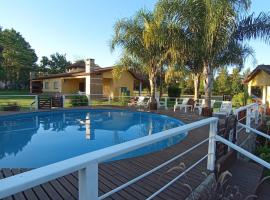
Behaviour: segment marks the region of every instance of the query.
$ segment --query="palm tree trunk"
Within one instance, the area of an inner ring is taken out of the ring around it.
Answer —
[[[156,91],[156,78],[155,73],[151,73],[149,74],[150,90],[150,110],[151,108],[153,109],[157,109],[157,102],[155,97]]]
[[[197,101],[199,99],[199,95],[200,81],[201,74],[199,72],[198,74],[194,74],[193,78],[194,80],[194,101]]]
[[[208,62],[204,62],[204,69],[203,71],[205,79],[204,82],[205,101],[206,107],[211,108],[211,99],[213,83],[213,73],[211,68]]]

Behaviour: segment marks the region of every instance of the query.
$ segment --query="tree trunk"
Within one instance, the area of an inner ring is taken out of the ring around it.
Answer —
[[[205,76],[204,84],[205,100],[206,107],[211,108],[211,99],[213,83],[213,73],[211,68],[209,64],[210,63],[204,62],[204,78]]]
[[[163,76],[161,71],[160,80],[160,88],[159,86],[160,92],[159,97],[161,98],[163,94]]]
[[[156,78],[155,73],[151,73],[149,74],[150,90],[150,105],[149,105],[151,110],[156,110],[157,108],[157,102],[155,97],[156,91]]]
[[[195,74],[193,75],[194,83],[194,101],[197,101],[199,99],[199,95],[200,81],[201,74],[199,73],[200,74]]]

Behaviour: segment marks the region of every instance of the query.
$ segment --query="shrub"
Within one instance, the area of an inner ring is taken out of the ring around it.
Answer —
[[[181,93],[181,88],[177,87],[173,87],[171,86],[169,87],[168,88],[168,96],[171,97],[180,97]]]
[[[257,155],[262,159],[268,162],[270,162],[270,146],[266,144],[258,147],[257,147],[256,151],[256,155]],[[270,170],[266,170],[265,173],[266,176],[270,176]]]
[[[245,106],[247,104],[252,102],[252,100],[246,92],[243,92],[239,93],[233,96],[232,101],[233,106],[239,107],[241,106]]]
[[[71,100],[71,104],[73,107],[80,106],[87,106],[88,104],[88,100],[86,96],[74,96]]]

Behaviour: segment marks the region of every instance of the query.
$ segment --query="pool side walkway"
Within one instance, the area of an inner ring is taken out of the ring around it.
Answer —
[[[105,163],[99,165],[99,196],[107,192],[146,172],[175,156],[187,150],[201,141],[207,138],[209,133],[209,127],[205,126],[191,131],[184,140],[179,143],[161,151],[134,158],[127,159]],[[105,199],[122,200],[120,199],[137,200],[146,199],[178,175],[183,169],[177,168],[179,169],[169,172],[167,171],[184,162],[185,168],[187,168],[205,155],[207,154],[208,143],[206,143],[174,162],[137,182]],[[78,176],[77,171],[73,173],[65,176],[9,197],[4,199],[13,200],[19,200],[68,199],[78,199]],[[185,184],[194,189],[206,178],[204,172],[208,173],[206,169],[206,159],[204,161],[166,189],[156,197],[153,199],[168,200],[179,200],[184,199],[190,195],[190,190]],[[192,113],[187,114],[179,111],[175,112],[169,110],[158,111],[158,113],[163,114],[177,118],[186,123],[190,123],[204,118]],[[20,173],[28,169],[2,169],[0,172],[0,179]]]

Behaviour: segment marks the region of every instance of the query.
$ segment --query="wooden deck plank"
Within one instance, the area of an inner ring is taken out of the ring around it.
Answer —
[[[69,200],[76,199],[68,192],[70,191],[68,191],[60,184],[58,179],[57,179],[50,181],[50,183],[52,186],[58,193],[63,199],[71,199]]]
[[[22,191],[21,193],[17,193],[13,195],[14,200],[26,200],[25,196],[24,195]],[[5,169],[1,172],[3,172],[4,178],[8,177],[13,175],[11,171],[11,169]]]
[[[5,169],[3,169],[1,170],[0,171],[0,179],[6,178],[5,177],[3,173],[3,171]],[[12,196],[8,197],[3,199],[4,200],[14,200]]]
[[[30,200],[34,199],[32,200],[38,200],[38,197],[37,197],[32,189],[27,189],[29,190],[25,190],[24,193],[26,199],[32,199]],[[13,175],[15,175],[21,173],[21,170],[19,169],[11,169],[12,176]]]
[[[63,199],[56,191],[49,182],[42,184],[41,186],[46,193],[47,193],[51,200],[52,199],[61,200]]]

